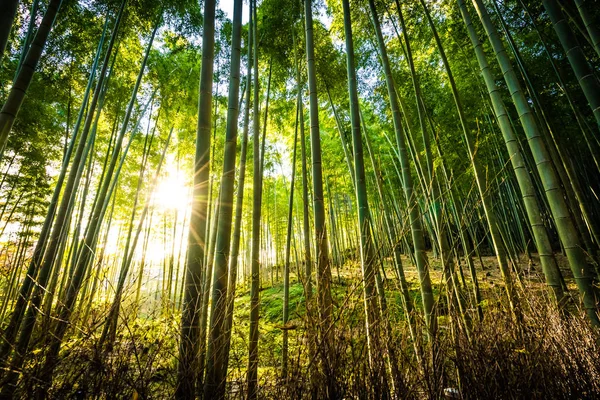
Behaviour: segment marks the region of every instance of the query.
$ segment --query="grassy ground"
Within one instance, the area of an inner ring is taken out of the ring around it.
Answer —
[[[416,305],[417,343],[411,340],[402,300],[391,266],[386,267],[386,299],[391,330],[385,334],[385,352],[395,356],[398,373],[393,387],[398,398],[439,398],[446,387],[460,388],[464,398],[591,398],[600,394],[600,337],[577,312],[577,295],[574,285],[569,284],[574,300],[568,307],[575,312],[565,320],[553,308],[543,282],[539,260],[534,255],[531,261],[522,258],[519,263],[522,278],[519,293],[523,300],[524,315],[522,323],[516,325],[507,307],[502,282],[495,257],[485,256],[475,261],[483,299],[484,320],[478,324],[472,297],[471,280],[464,265],[464,280],[458,275],[471,325],[469,338],[456,324],[457,316],[446,305],[440,261],[430,255],[430,272],[436,298],[439,329],[434,347],[420,317],[420,290],[416,271],[406,257],[403,262],[411,297]],[[179,313],[171,306],[146,307],[145,312],[136,314],[124,306],[117,339],[110,353],[103,353],[95,346],[107,305],[96,305],[91,321],[68,334],[50,398],[87,397],[110,398],[171,398],[175,388],[179,332]],[[293,272],[290,279],[289,322],[283,327],[283,284],[264,279],[260,294],[259,351],[259,378],[262,398],[310,398],[309,373],[316,373],[319,396],[323,395],[324,376],[318,367],[319,361],[308,354],[307,326],[318,327],[321,321],[307,319],[304,287]],[[385,392],[370,373],[365,336],[363,295],[360,264],[350,259],[339,271],[333,269],[334,328],[332,332],[336,357],[333,365],[336,384],[345,398],[378,398]],[[247,363],[250,301],[249,289],[239,284],[235,301],[228,380],[229,398],[242,398]],[[20,390],[24,397],[36,383],[36,373],[43,351],[35,350],[24,370]],[[281,377],[283,331],[289,333],[290,375]],[[565,278],[571,280],[566,260],[559,255],[558,260]],[[422,360],[415,359],[415,347],[420,351]]]

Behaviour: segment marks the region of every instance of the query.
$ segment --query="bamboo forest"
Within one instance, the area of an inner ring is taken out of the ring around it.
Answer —
[[[0,399],[600,399],[600,0],[125,0],[0,0]]]

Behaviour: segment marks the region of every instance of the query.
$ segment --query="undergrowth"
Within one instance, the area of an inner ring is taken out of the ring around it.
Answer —
[[[399,295],[391,284],[386,296],[390,330],[382,329],[387,374],[383,377],[370,367],[365,337],[362,291],[360,281],[346,278],[332,286],[335,309],[329,370],[321,368],[320,355],[309,355],[307,326],[324,329],[318,322],[307,320],[303,285],[294,281],[290,288],[290,323],[285,327],[281,325],[283,287],[279,285],[261,290],[260,352],[259,359],[260,397],[265,399],[334,397],[367,399],[394,398],[402,399],[443,398],[451,388],[459,399],[539,399],[600,398],[600,335],[575,308],[571,313],[561,312],[551,305],[546,294],[537,290],[522,290],[521,295],[522,320],[518,323],[500,300],[489,301],[484,308],[484,320],[478,321],[474,311],[469,309],[468,332],[456,311],[441,302],[437,307],[439,328],[435,333],[427,332],[418,316],[414,314],[418,339],[416,344],[411,338]],[[116,340],[109,350],[97,348],[101,320],[107,306],[97,305],[93,313],[97,321],[72,330],[63,350],[48,397],[53,399],[76,398],[172,398],[175,390],[179,315],[164,307],[142,316],[134,317],[131,310],[124,310]],[[240,288],[236,299],[227,388],[228,399],[244,398],[245,369],[247,365],[249,294]],[[22,372],[17,393],[22,398],[28,398],[37,384],[36,377],[44,352],[44,342],[37,343]],[[289,333],[289,368],[287,376],[281,375],[282,329]],[[503,292],[498,288],[497,300]]]

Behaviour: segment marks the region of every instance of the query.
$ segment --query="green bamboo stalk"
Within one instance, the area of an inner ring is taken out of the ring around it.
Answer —
[[[541,34],[537,24],[526,4],[521,0],[519,1],[523,8],[524,8],[537,35],[538,39],[542,45],[549,61],[554,71],[561,89],[565,95],[570,107],[574,114],[578,124],[583,134],[586,143],[596,166],[600,171],[600,162],[598,158],[597,146],[593,146],[598,143],[592,138],[589,137],[590,133],[592,129],[587,122],[582,116],[580,112],[575,107],[570,91],[563,80],[562,75],[557,67],[556,63],[549,50],[548,47]]]
[[[9,94],[7,99],[0,112],[0,158],[2,157],[8,141],[8,138],[19,111],[22,105],[28,88],[31,82],[49,35],[52,28],[62,2],[62,0],[51,0],[49,4],[35,36]]]
[[[575,75],[593,112],[597,123],[600,129],[600,82],[590,67],[582,50],[579,45],[575,36],[564,16],[558,3],[556,0],[541,0],[543,4]],[[595,29],[596,37],[592,40],[594,49],[600,54],[600,36]],[[580,9],[581,1],[579,0],[578,9]],[[587,28],[589,23],[584,20]]]
[[[588,264],[579,241],[577,231],[570,215],[561,191],[559,180],[551,163],[550,157],[532,113],[513,68],[496,29],[493,25],[489,15],[481,0],[473,0],[476,9],[483,24],[502,71],[513,101],[516,107],[540,176],[561,241],[564,246],[575,279],[577,284],[590,320],[595,324],[600,325],[600,321],[597,315],[597,291],[594,287],[594,276],[592,268]],[[461,10],[467,11],[464,2],[460,0],[463,4]]]
[[[377,302],[375,283],[376,260],[371,229],[372,222],[369,207],[367,191],[362,139],[358,98],[357,81],[354,57],[354,51],[349,0],[342,0],[344,19],[344,30],[345,36],[350,114],[352,130],[354,163],[355,191],[358,208],[358,221],[360,236],[361,261],[363,280],[363,296],[365,311],[365,325],[367,336],[367,346],[369,362],[373,371],[385,382],[385,375],[381,365],[382,353],[381,338],[377,323],[381,317],[381,311]],[[385,392],[385,388],[380,387],[377,389]]]
[[[292,161],[292,174],[290,182],[290,191],[288,209],[286,236],[286,242],[284,266],[283,277],[283,316],[282,359],[282,376],[285,378],[288,374],[288,332],[287,325],[289,318],[289,291],[291,242],[293,226],[293,212],[296,166],[299,115],[301,98],[299,91],[297,98],[296,117]]]
[[[58,322],[49,341],[45,362],[40,376],[42,383],[40,390],[44,390],[42,386],[51,384],[54,370],[63,338],[69,326],[68,322],[87,270],[97,243],[99,229],[105,215],[111,196],[115,189],[123,163],[133,139],[139,123],[139,118],[134,129],[129,142],[123,152],[117,167],[117,162],[124,138],[133,109],[154,38],[160,24],[160,17],[155,26],[147,46],[137,79],[133,89],[131,97],[120,132],[117,138],[114,151],[106,174],[106,178],[97,197],[98,201],[93,211],[78,258],[77,265],[73,278],[68,287],[65,298],[61,302],[58,312]],[[145,114],[147,103],[142,113]]]
[[[385,45],[374,1],[369,0],[372,22],[376,33],[379,53],[385,73],[386,82],[393,120],[402,172],[403,189],[408,210],[417,269],[418,272],[426,324],[431,333],[436,331],[436,321],[433,315],[434,298],[429,273],[427,256],[425,252],[425,246],[421,218],[414,193],[404,133],[401,122],[402,118],[398,104],[395,85],[393,79]]]
[[[584,24],[586,30],[591,40],[592,47],[600,57],[600,31],[598,28],[596,21],[593,20],[593,12],[585,6],[591,6],[592,9],[596,6],[592,4],[586,4],[586,0],[574,0],[581,18]]]
[[[250,109],[252,69],[252,51],[253,47],[252,40],[253,36],[252,31],[252,19],[250,13],[250,19],[248,37],[248,48],[247,69],[245,95],[246,96],[243,129],[243,134],[241,142],[239,174],[238,183],[238,189],[236,197],[235,216],[232,244],[231,244],[227,299],[227,313],[224,331],[225,332],[224,369],[228,366],[231,338],[231,332],[233,320],[233,309],[237,284],[238,268],[238,260],[240,251],[241,230],[243,211],[244,190],[246,177],[246,164],[248,144],[249,117]]]
[[[472,165],[479,194],[481,198],[485,216],[488,223],[495,253],[497,258],[504,282],[511,308],[518,316],[518,297],[514,290],[510,269],[506,255],[501,242],[499,225],[495,214],[493,210],[483,171],[480,164],[476,158],[476,150],[470,132],[469,132],[466,119],[455,81],[442,44],[434,24],[427,7],[423,0],[421,0],[421,4],[424,9],[437,46],[438,51],[442,59],[450,85],[462,128],[464,141],[465,141],[471,165]]]
[[[344,129],[343,128],[339,117],[336,109],[333,103],[331,96],[330,91],[328,86],[326,86],[326,90],[328,97],[329,102],[333,111],[343,151],[348,170],[352,181],[352,186],[356,187],[354,167],[352,163],[352,158],[349,151]]]
[[[206,374],[204,390],[204,398],[219,398],[225,395],[226,368],[224,351],[226,348],[224,334],[225,321],[227,310],[229,253],[231,244],[232,213],[234,192],[236,152],[238,131],[240,76],[241,40],[242,0],[235,0],[234,5],[232,40],[232,48],[229,81],[229,92],[225,146],[224,153],[223,169],[220,188],[221,188],[217,234],[215,264],[214,268],[210,325],[210,333],[208,341]]]
[[[568,161],[570,159],[567,148],[561,144],[550,124],[543,106],[539,98],[528,73],[524,63],[510,32],[497,6],[494,4],[495,8],[514,54],[521,72],[525,80],[527,88],[534,102],[534,111],[543,122],[540,126],[549,151],[558,174],[562,182],[569,206],[572,212],[575,223],[581,235],[587,251],[591,254],[595,254],[597,246],[593,244],[590,237],[590,232],[596,243],[600,243],[600,233],[597,225],[591,215],[592,215],[588,201],[585,200],[585,196],[578,177]],[[582,126],[582,131],[589,147],[589,142],[585,131]],[[582,216],[586,219],[586,223],[583,222]],[[552,63],[555,62],[550,58]],[[582,215],[577,211],[580,210]]]
[[[199,322],[198,313],[200,309],[201,285],[201,275],[205,267],[204,260],[205,256],[208,183],[209,178],[208,173],[212,111],[211,113],[215,32],[215,12],[216,4],[215,0],[206,0],[204,4],[203,25],[202,58],[195,159],[194,168],[194,185],[186,261],[184,291],[185,295],[181,321],[181,337],[179,347],[179,358],[177,382],[175,397],[179,399],[193,398],[195,391],[196,376],[198,369],[197,363],[199,347]]]
[[[138,186],[134,200],[134,204],[132,209],[124,252],[124,256],[120,268],[119,277],[115,291],[115,295],[100,338],[98,344],[101,349],[107,337],[111,343],[114,341],[123,292],[125,287],[125,283],[129,273],[146,216],[149,209],[151,196],[157,184],[160,173],[173,130],[173,128],[171,128],[154,177],[147,195],[144,207],[140,216],[136,233],[132,241],[133,224],[137,207],[140,192],[146,168],[147,155],[150,151],[155,132],[154,129],[148,146],[148,136],[146,136],[146,141],[138,179]]]
[[[0,2],[0,65],[1,65],[3,57],[9,38],[16,15],[18,7],[19,1],[17,0],[8,0]]]
[[[317,304],[319,312],[320,345],[324,349],[319,352],[321,359],[321,365],[325,377],[328,395],[335,397],[337,392],[332,368],[335,356],[333,352],[332,319],[331,274],[326,226],[326,217],[323,188],[321,139],[318,113],[319,109],[316,76],[315,51],[313,27],[312,0],[305,0],[305,29],[307,70],[310,106],[309,112],[310,120],[311,153],[312,171],[313,197],[314,227],[315,231],[317,286]]]
[[[26,309],[33,287],[34,280],[38,278],[38,287],[45,286],[44,279],[40,279],[41,271],[45,269],[44,276],[48,276],[51,264],[45,260],[54,260],[54,251],[50,247],[58,245],[58,240],[66,219],[73,188],[77,186],[79,169],[87,145],[86,137],[92,122],[93,115],[92,111],[95,107],[102,91],[102,87],[119,25],[121,12],[119,11],[99,77],[83,130],[72,164],[62,198],[59,206],[59,198],[65,178],[70,157],[76,141],[78,129],[84,113],[94,79],[95,73],[108,23],[108,17],[105,24],[104,31],[98,46],[95,58],[92,64],[90,75],[76,125],[56,184],[50,204],[23,283],[8,325],[2,335],[3,341],[0,350],[0,362],[5,362],[10,352]],[[124,6],[125,2],[122,3],[121,10]],[[44,295],[40,291],[38,296]],[[36,313],[35,309],[30,313]]]
[[[25,58],[27,54],[34,36],[33,31],[34,31],[36,19],[39,7],[39,0],[33,0],[30,10],[30,17],[26,34],[22,42],[22,46],[19,59],[15,73],[13,78],[13,82],[15,82]]]
[[[249,345],[249,353],[247,373],[247,399],[253,400],[258,397],[258,338],[260,275],[260,230],[261,208],[261,189],[260,144],[259,84],[258,69],[258,46],[256,0],[251,0],[250,11],[253,18],[252,32],[254,45],[253,49],[254,85],[253,112],[253,184],[254,192],[253,196],[252,221],[251,266],[250,322]]]
[[[475,32],[466,8],[459,2],[464,21],[467,27],[487,89],[498,122],[520,190],[534,238],[547,284],[551,287],[557,300],[561,301],[564,295],[561,282],[560,273],[557,265],[546,229],[541,217],[541,213],[534,186],[517,139],[499,91],[486,59],[482,46]]]

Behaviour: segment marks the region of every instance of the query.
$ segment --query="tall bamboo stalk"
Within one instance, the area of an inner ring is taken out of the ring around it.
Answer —
[[[259,86],[258,67],[258,46],[256,8],[256,0],[251,0],[250,10],[254,23],[252,27],[253,43],[253,64],[254,70],[253,127],[253,197],[252,220],[251,266],[250,320],[249,347],[249,353],[247,375],[247,398],[251,400],[256,399],[258,395],[258,338],[260,275],[260,230],[261,208],[261,183],[260,142]]]
[[[18,113],[22,105],[28,88],[32,80],[34,73],[41,58],[42,53],[63,0],[51,0],[49,4],[35,36],[8,96],[0,112],[0,159],[4,152],[9,136]],[[4,27],[4,23],[0,25]],[[3,17],[6,14],[2,13]]]
[[[249,117],[250,109],[252,69],[252,48],[253,50],[252,40],[253,34],[251,29],[252,17],[249,23],[247,69],[245,93],[245,107],[243,127],[243,135],[241,141],[238,187],[236,198],[234,227],[229,262],[229,270],[227,300],[227,314],[225,322],[224,333],[225,337],[224,364],[223,368],[227,368],[229,357],[229,352],[231,340],[231,333],[233,318],[233,309],[237,284],[239,255],[240,251],[241,232],[245,181],[246,177],[246,166],[248,143]]]
[[[594,115],[599,128],[600,128],[600,82],[590,67],[582,49],[581,49],[575,36],[563,14],[557,0],[542,0],[542,3],[552,23],[554,29],[566,54],[567,58],[580,85]],[[594,38],[594,49],[599,52],[600,37]]]
[[[596,6],[592,4],[586,4],[586,0],[574,0],[576,6],[583,22],[586,30],[591,40],[592,47],[593,47],[596,53],[600,56],[600,29],[597,24],[597,21],[594,21],[593,14],[593,8]]]
[[[413,191],[413,185],[404,132],[402,125],[402,117],[398,103],[395,84],[393,78],[375,4],[373,0],[369,0],[372,21],[377,38],[378,50],[384,71],[396,138],[398,146],[398,153],[401,165],[402,183],[410,222],[416,265],[419,277],[425,320],[430,331],[435,331],[436,322],[432,313],[434,302],[428,263],[425,247],[422,224],[416,197]]]
[[[16,14],[18,8],[19,0],[8,0],[0,2],[0,66],[1,66],[3,57],[9,38],[15,18]]]
[[[290,193],[288,207],[285,255],[283,277],[283,313],[282,318],[283,326],[282,349],[282,376],[287,378],[288,370],[288,332],[287,325],[289,318],[289,291],[291,242],[293,226],[293,214],[294,196],[296,169],[297,146],[298,130],[299,114],[301,98],[300,93],[298,93],[296,105],[296,117],[292,161],[292,173],[290,183]]]
[[[498,33],[492,22],[488,13],[481,0],[472,0],[482,22],[499,64],[516,108],[534,158],[558,233],[568,258],[570,266],[577,284],[590,320],[595,324],[600,325],[597,313],[597,303],[598,299],[597,290],[594,286],[594,273],[587,261],[579,240],[579,236],[569,212],[563,196],[558,177],[551,162],[549,154],[529,105]],[[463,2],[460,8],[466,11],[466,7]]]
[[[224,351],[228,348],[225,344],[224,332],[227,309],[229,252],[231,243],[231,231],[235,176],[235,168],[238,126],[240,75],[242,0],[235,0],[234,5],[232,40],[232,50],[229,81],[229,92],[225,146],[224,153],[223,169],[220,188],[221,188],[217,234],[215,251],[216,251],[213,282],[210,328],[207,353],[207,362],[204,392],[204,398],[219,398],[224,396],[225,391],[226,368]]]
[[[207,207],[208,195],[210,138],[212,122],[212,96],[215,29],[215,16],[216,0],[206,0],[204,4],[203,25],[202,56],[195,159],[194,168],[192,211],[190,223],[185,273],[185,283],[183,309],[181,321],[181,337],[179,347],[179,359],[176,398],[181,399],[193,398],[195,390],[199,344],[199,314],[202,282],[201,278],[204,267],[205,249],[207,241],[206,234]]]
[[[93,112],[100,97],[115,40],[119,29],[120,19],[125,2],[123,1],[115,22],[102,67],[86,119],[72,164],[72,168],[67,176],[67,169],[72,151],[75,146],[79,125],[82,120],[94,79],[96,67],[100,56],[105,33],[108,25],[108,18],[93,62],[88,83],[75,128],[60,171],[50,204],[23,283],[9,323],[2,335],[4,340],[0,349],[0,361],[5,362],[15,339],[30,296],[33,289],[34,279],[38,280],[36,288],[44,287],[59,244],[58,240],[62,232],[72,198],[73,190],[77,185],[81,176],[81,166],[85,151],[89,149],[87,135],[93,121]],[[34,307],[29,310],[30,318],[34,321],[38,310]],[[38,288],[37,301],[41,302],[42,291]],[[67,177],[67,183],[63,190],[64,178]],[[59,203],[60,190],[64,191]]]
[[[365,319],[369,362],[375,374],[379,377],[385,386],[385,371],[382,367],[382,353],[381,340],[378,323],[381,317],[375,286],[375,271],[377,266],[371,229],[372,222],[369,207],[367,191],[360,118],[353,41],[349,0],[342,0],[344,19],[344,27],[346,51],[349,99],[350,103],[350,113],[352,132],[354,161],[355,191],[358,209],[358,221],[360,236],[361,263],[363,278],[363,295],[365,311]],[[386,393],[386,388],[383,386],[376,389],[382,393]]]
[[[320,352],[323,371],[326,377],[328,396],[335,397],[336,391],[332,367],[334,363],[332,327],[331,273],[329,259],[329,253],[326,226],[326,217],[324,199],[322,168],[322,159],[319,117],[318,113],[319,109],[316,76],[314,36],[313,29],[312,0],[304,0],[307,69],[310,107],[310,126],[313,196],[314,225],[315,233],[317,269],[317,295],[320,318],[320,343],[323,348]]]

